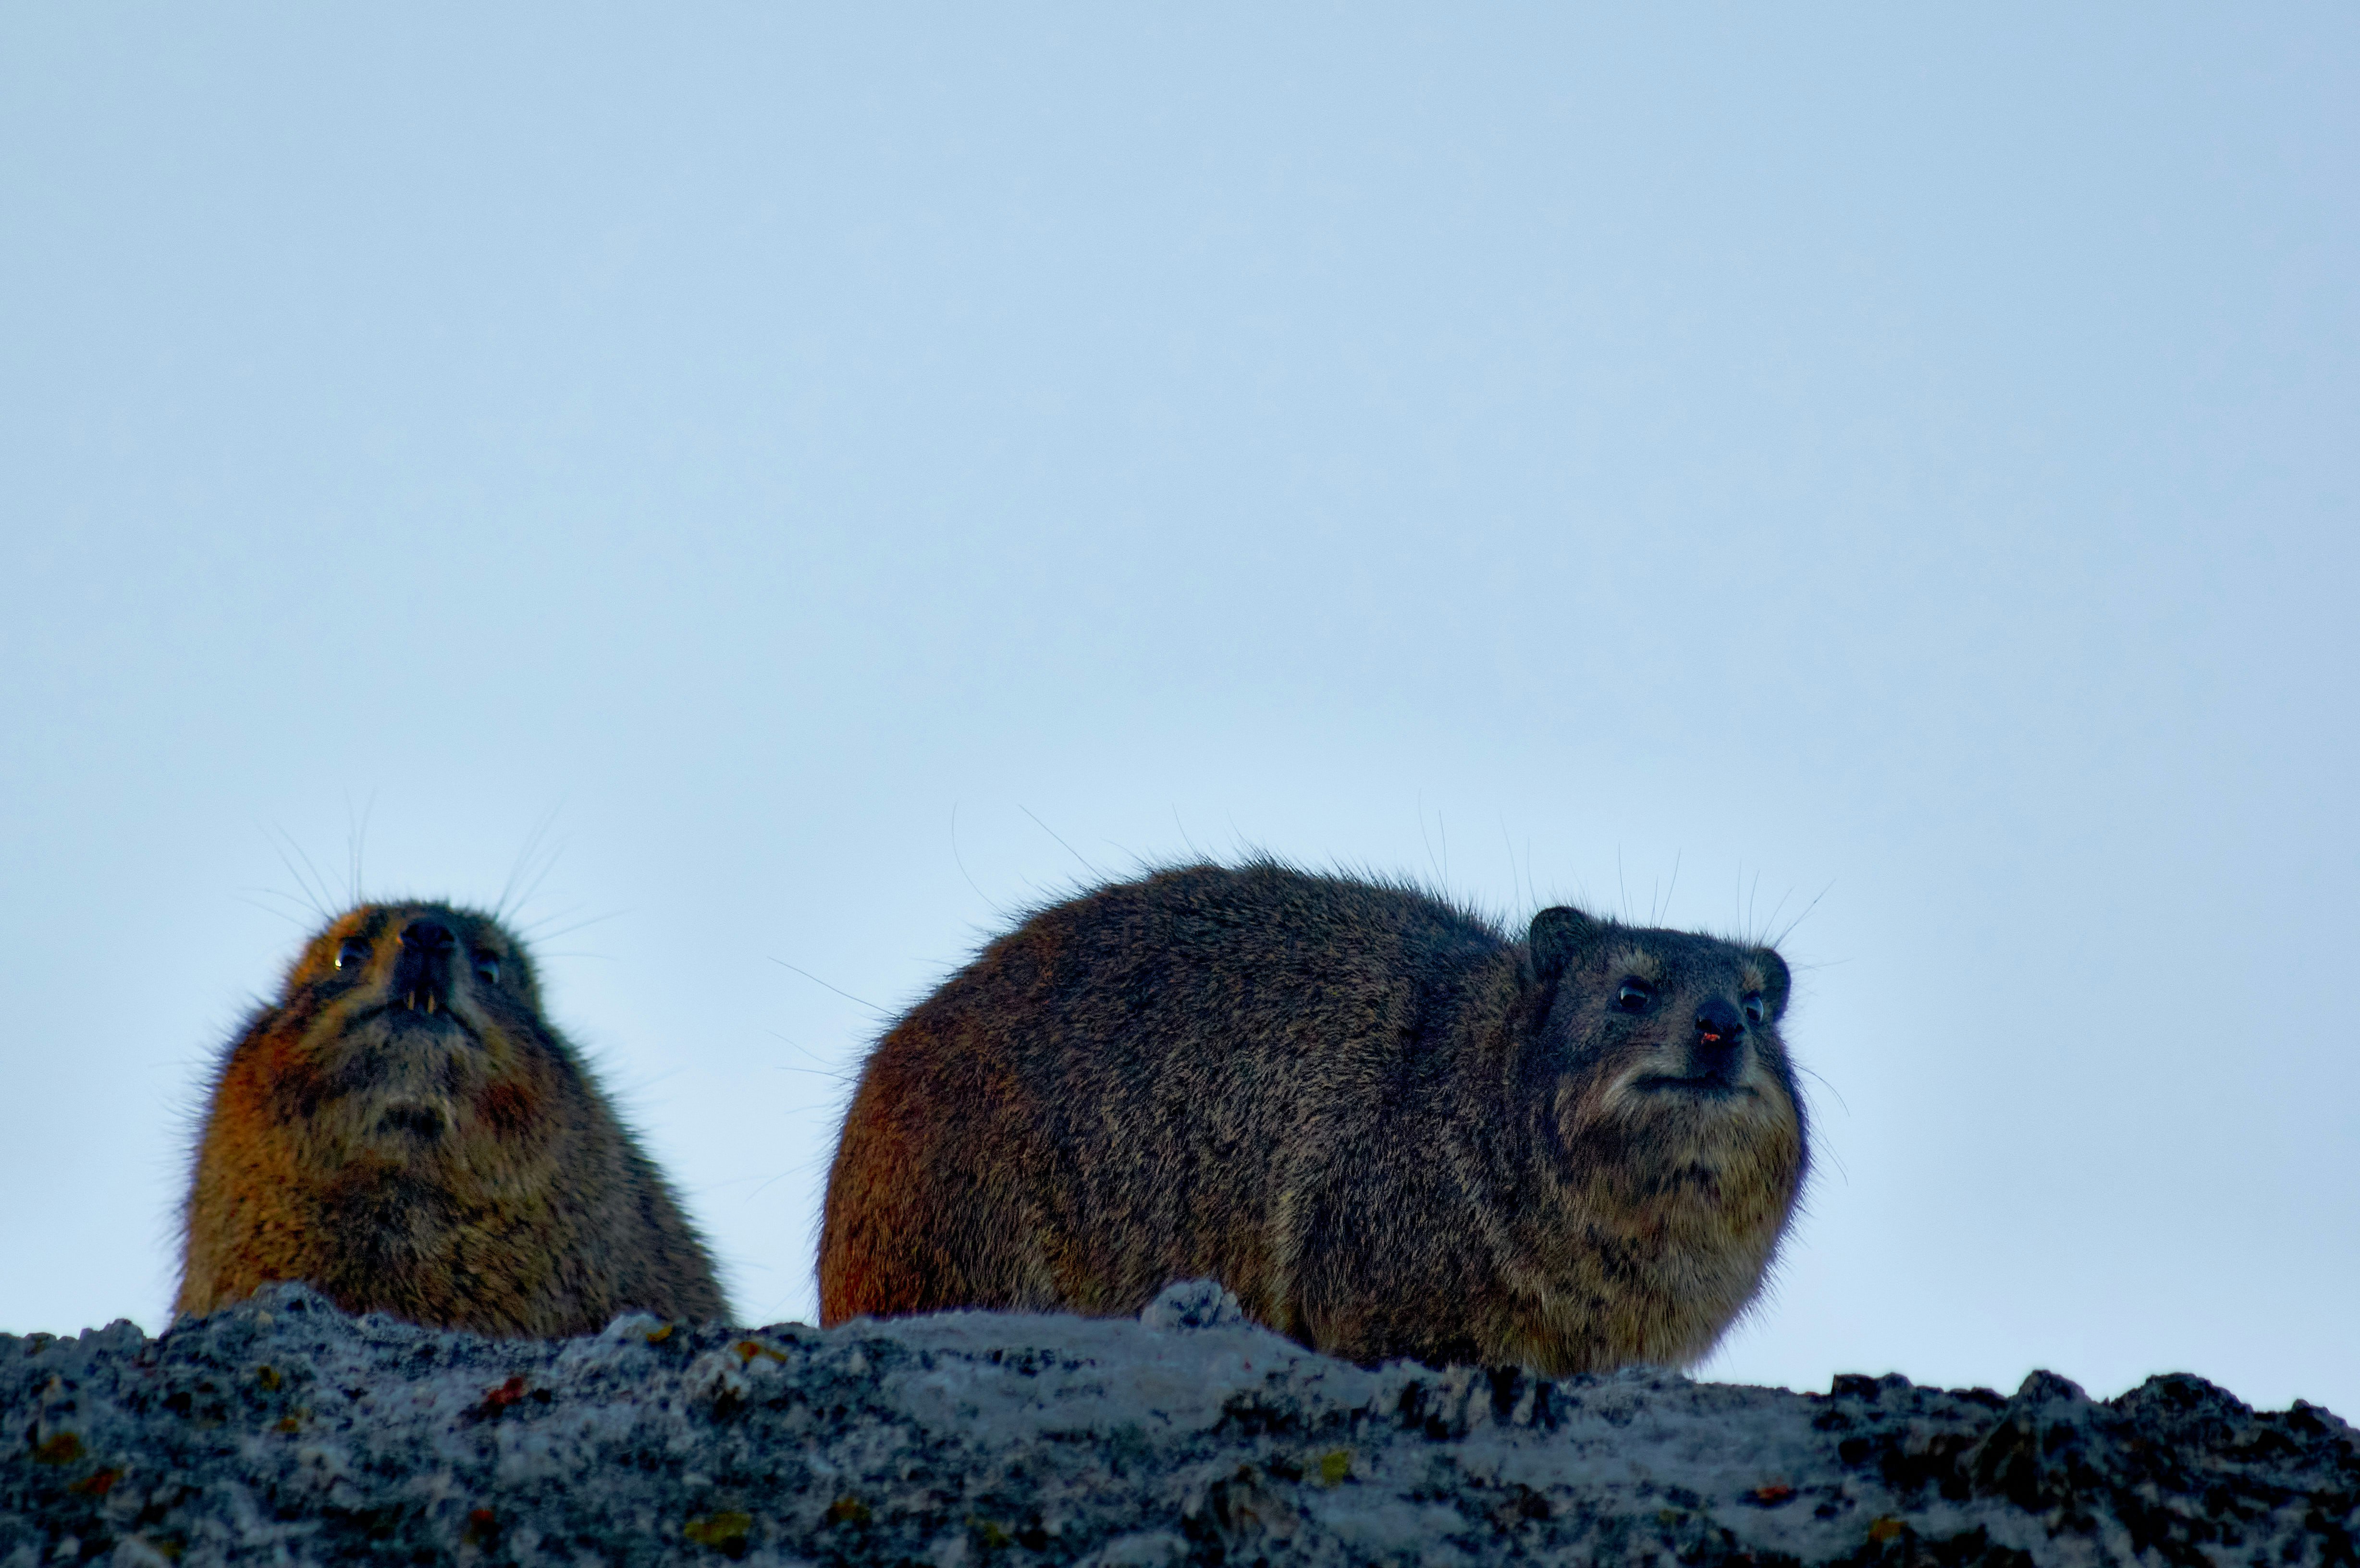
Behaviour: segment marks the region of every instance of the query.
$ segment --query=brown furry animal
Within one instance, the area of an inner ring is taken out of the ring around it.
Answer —
[[[1131,1314],[1175,1278],[1216,1277],[1262,1322],[1317,1349],[1361,1361],[1522,1364],[1552,1375],[1699,1358],[1755,1294],[1795,1204],[1808,1163],[1804,1114],[1776,1025],[1790,991],[1787,967],[1774,951],[1670,931],[1631,929],[1559,907],[1537,914],[1524,942],[1418,891],[1258,865],[1179,868],[1102,888],[1032,916],[901,1019],[868,1058],[831,1170],[819,1262],[823,1323],[958,1307]]]
[[[594,1332],[628,1309],[708,1320],[729,1315],[704,1247],[661,1175],[622,1126],[574,1051],[542,1017],[535,972],[525,947],[489,916],[440,903],[356,907],[313,938],[290,971],[279,1001],[259,1010],[221,1055],[185,1206],[185,1253],[177,1311],[203,1315],[275,1279],[309,1282],[348,1312],[382,1311],[419,1323],[501,1335],[556,1337]]]

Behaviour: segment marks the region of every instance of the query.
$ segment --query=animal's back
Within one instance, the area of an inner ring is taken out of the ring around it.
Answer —
[[[1118,1312],[1136,1310],[1173,1278],[1210,1275],[1229,1283],[1265,1321],[1284,1321],[1287,1207],[1306,1194],[1306,1155],[1346,1168],[1378,1154],[1371,1140],[1416,1135],[1426,1033],[1474,987],[1497,981],[1509,944],[1496,930],[1420,892],[1258,865],[1188,867],[1105,888],[1040,913],[995,943],[890,1030],[872,1055],[852,1104],[832,1173],[821,1260],[823,1321],[956,1306]]]

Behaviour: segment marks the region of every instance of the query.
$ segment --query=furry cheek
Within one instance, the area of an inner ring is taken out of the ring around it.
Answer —
[[[535,1099],[521,1086],[512,1082],[503,1081],[487,1085],[475,1097],[475,1110],[478,1118],[500,1137],[515,1138],[533,1125],[536,1116]]]

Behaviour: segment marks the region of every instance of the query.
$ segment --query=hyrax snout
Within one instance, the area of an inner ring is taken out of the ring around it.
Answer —
[[[536,972],[525,946],[494,918],[442,903],[363,904],[333,920],[305,945],[274,1001],[257,1010],[221,1053],[204,1116],[184,1214],[183,1267],[176,1310],[201,1315],[242,1299],[269,1280],[309,1282],[348,1312],[383,1311],[418,1323],[497,1334],[553,1336],[593,1332],[627,1309],[715,1319],[727,1311],[705,1247],[661,1176],[620,1122],[576,1051],[544,1018]]]
[[[1171,869],[1045,909],[999,940],[889,1030],[865,1063],[830,1174],[820,1258],[823,1321],[967,1307],[1132,1313],[1175,1278],[1218,1278],[1259,1321],[1318,1349],[1360,1360],[1519,1363],[1553,1374],[1699,1357],[1757,1291],[1795,1205],[1808,1163],[1804,1112],[1778,1026],[1790,993],[1787,966],[1771,949],[1544,909],[1521,941],[1419,891],[1260,864]]]

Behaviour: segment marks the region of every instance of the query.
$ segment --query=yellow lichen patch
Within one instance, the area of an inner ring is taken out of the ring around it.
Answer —
[[[82,1455],[82,1446],[79,1435],[71,1432],[59,1432],[35,1448],[33,1456],[38,1463],[58,1465],[72,1463]]]
[[[1351,1454],[1350,1450],[1339,1448],[1324,1454],[1318,1460],[1317,1470],[1320,1485],[1327,1486],[1333,1486],[1340,1484],[1350,1476]]]
[[[683,1533],[689,1540],[716,1550],[727,1551],[733,1547],[742,1547],[752,1522],[751,1517],[744,1512],[727,1511],[694,1517],[684,1525]]]

